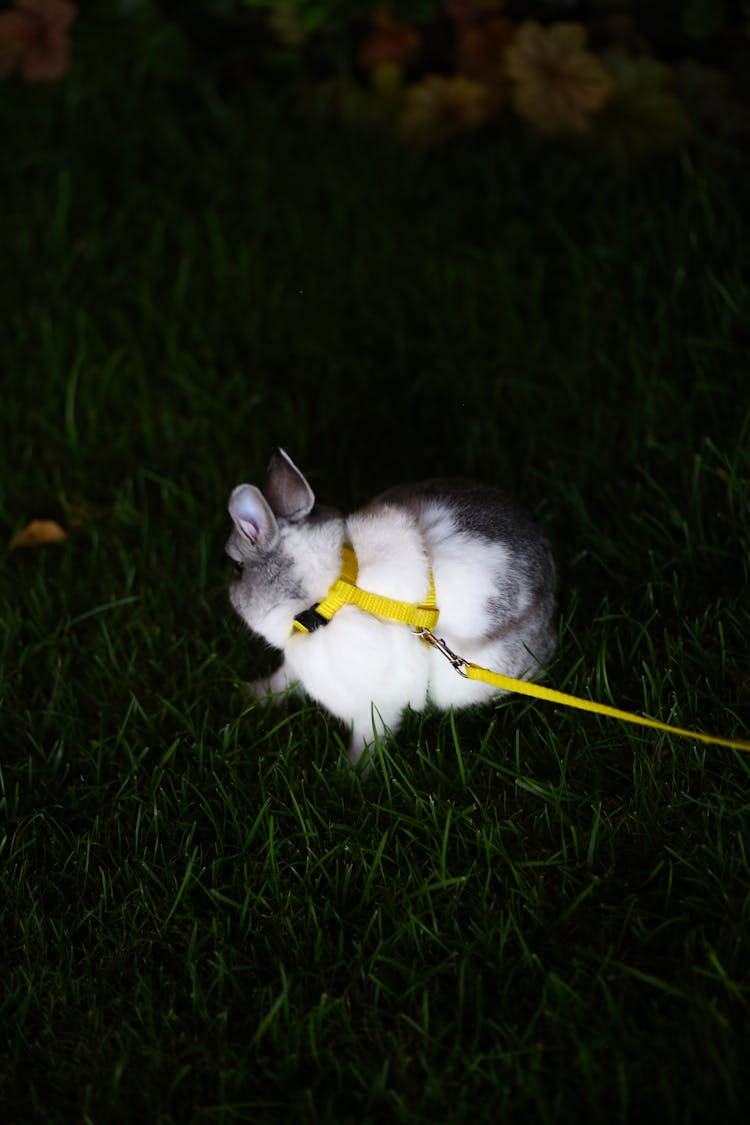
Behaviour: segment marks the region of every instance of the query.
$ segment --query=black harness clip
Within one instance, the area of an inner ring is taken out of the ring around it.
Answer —
[[[317,608],[318,603],[297,615],[294,619],[294,625],[299,630],[308,633],[312,633],[320,627],[325,626],[329,624],[329,619],[318,613]]]

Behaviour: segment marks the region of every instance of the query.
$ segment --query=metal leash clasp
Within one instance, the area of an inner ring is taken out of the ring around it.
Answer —
[[[442,639],[437,637],[427,627],[422,627],[414,630],[415,635],[419,636],[422,640],[438,650],[450,663],[457,672],[465,678],[468,678],[465,668],[467,661],[462,657],[452,651]]]

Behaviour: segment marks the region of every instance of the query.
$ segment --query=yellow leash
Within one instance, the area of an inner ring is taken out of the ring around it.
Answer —
[[[412,626],[417,636],[443,654],[458,673],[468,679],[483,682],[503,690],[586,711],[698,741],[750,752],[750,740],[725,738],[674,726],[604,704],[571,695],[525,680],[516,679],[481,667],[456,654],[431,631],[439,621],[434,578],[431,567],[429,573],[429,591],[423,603],[415,604],[391,599],[361,589],[357,586],[358,566],[356,555],[351,546],[343,545],[341,572],[322,601],[297,615],[293,623],[294,629],[307,634],[328,623],[335,613],[345,605],[354,605],[370,614]]]
[[[601,714],[626,722],[656,729],[679,736],[750,752],[750,741],[741,739],[729,739],[674,726],[607,705],[581,698],[536,684],[525,680],[521,680],[488,670],[457,655],[428,629],[415,630],[420,638],[440,651],[460,674],[469,679],[483,682],[507,691],[521,694],[585,711]]]

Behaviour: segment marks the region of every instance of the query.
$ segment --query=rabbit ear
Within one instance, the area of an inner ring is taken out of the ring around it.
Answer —
[[[268,503],[258,488],[248,484],[242,484],[233,489],[229,499],[228,510],[240,534],[254,546],[273,547],[279,534],[277,521]]]
[[[273,512],[278,516],[293,521],[301,519],[310,513],[315,503],[314,493],[303,475],[283,449],[279,448],[273,455],[268,467],[265,492]]]

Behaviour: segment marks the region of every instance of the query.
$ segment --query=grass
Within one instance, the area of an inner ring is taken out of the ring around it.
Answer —
[[[50,91],[13,89],[0,108],[4,139],[0,516],[6,542],[32,516],[58,517],[72,532],[64,546],[5,553],[0,568],[2,1055],[1,1105],[7,1122],[449,1121],[744,1121],[748,1090],[750,757],[515,699],[474,714],[412,716],[363,782],[342,767],[343,732],[312,705],[291,705],[270,716],[239,701],[234,686],[273,664],[230,615],[222,550],[229,488],[260,477],[272,447],[282,443],[309,472],[321,498],[353,506],[394,481],[437,473],[468,472],[520,492],[553,536],[561,571],[560,646],[549,683],[687,726],[748,737],[749,429],[746,162],[732,154],[698,151],[617,174],[589,152],[508,134],[465,140],[424,156],[298,119],[261,98],[218,98],[213,92],[81,72]]]

